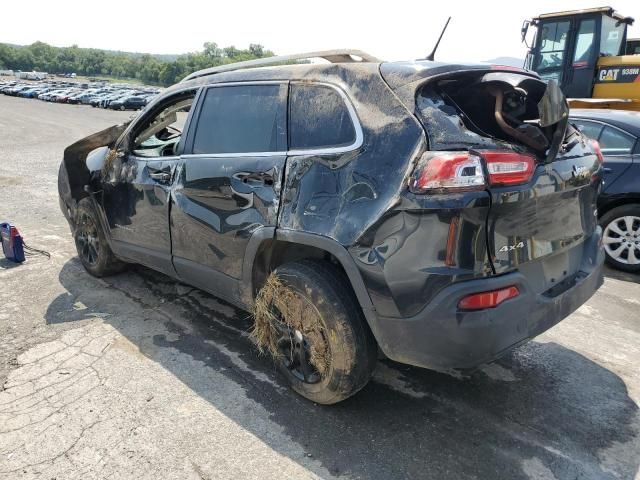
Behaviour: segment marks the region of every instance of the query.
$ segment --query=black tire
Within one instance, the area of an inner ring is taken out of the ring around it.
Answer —
[[[606,213],[600,218],[599,222],[603,230],[603,240],[605,248],[606,262],[614,268],[627,272],[635,273],[640,271],[640,204],[628,204],[614,208]],[[620,242],[615,241],[620,238]]]
[[[314,315],[304,316],[305,321],[320,321],[329,354],[325,373],[321,376],[316,372],[315,382],[308,382],[300,378],[300,373],[296,374],[283,356],[276,360],[278,367],[290,383],[293,390],[309,400],[321,404],[334,404],[354,395],[368,383],[377,361],[377,345],[354,295],[348,280],[342,271],[329,262],[310,260],[304,260],[286,264],[277,268],[275,273],[282,284],[291,289],[309,306]],[[306,339],[302,341],[306,345]]]
[[[97,277],[101,277],[114,274],[123,270],[127,265],[115,257],[108,244],[101,226],[96,211],[89,197],[83,199],[78,203],[74,233],[74,239],[79,258],[85,269],[92,275]]]

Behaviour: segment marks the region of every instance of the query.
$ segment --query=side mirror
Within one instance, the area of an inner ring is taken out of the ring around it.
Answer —
[[[529,20],[525,20],[522,25],[521,30],[521,41],[526,44],[526,36],[530,25],[530,21]]]

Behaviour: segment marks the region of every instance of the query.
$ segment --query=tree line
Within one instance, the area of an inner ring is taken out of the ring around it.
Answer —
[[[213,42],[205,42],[202,51],[175,56],[127,53],[88,48],[80,48],[76,45],[69,47],[55,47],[42,42],[36,42],[26,47],[0,43],[0,69],[30,71],[34,70],[57,74],[70,73],[88,76],[107,76],[122,79],[137,79],[145,83],[167,86],[174,84],[192,72],[205,68],[270,56],[274,53],[266,49],[260,44],[251,44],[248,49],[239,49],[233,46],[222,48]]]

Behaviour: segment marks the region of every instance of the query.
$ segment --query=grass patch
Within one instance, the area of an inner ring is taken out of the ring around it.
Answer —
[[[288,329],[292,331],[297,330],[302,333],[309,346],[309,361],[323,378],[330,368],[330,352],[322,321],[319,312],[310,302],[280,279],[276,274],[272,272],[257,296],[253,310],[254,324],[249,334],[262,354],[268,354],[277,361],[281,361],[282,353],[277,342],[287,341]],[[294,342],[293,337],[289,334],[289,341]]]

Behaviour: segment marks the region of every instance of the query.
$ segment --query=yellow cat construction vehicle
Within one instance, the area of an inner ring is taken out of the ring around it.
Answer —
[[[522,39],[526,43],[528,28],[534,26],[537,30],[525,61],[525,68],[536,71],[544,80],[557,80],[573,108],[610,108],[640,111],[640,39],[627,40],[627,27],[633,24],[634,18],[621,16],[611,7],[596,8],[544,14],[524,22],[522,29]]]

